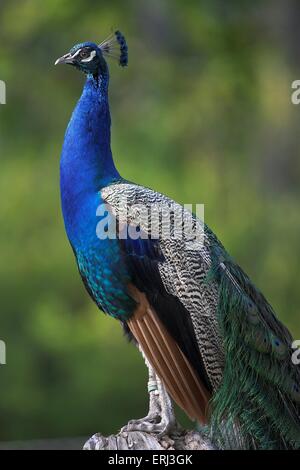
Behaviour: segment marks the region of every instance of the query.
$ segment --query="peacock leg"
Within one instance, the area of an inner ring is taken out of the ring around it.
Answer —
[[[122,431],[137,431],[161,434],[162,435],[167,434],[178,429],[178,427],[175,416],[172,402],[163,384],[148,361],[145,357],[142,351],[141,351],[149,372],[148,388],[149,398],[149,411],[146,417],[139,419],[129,421],[127,425],[122,428]]]

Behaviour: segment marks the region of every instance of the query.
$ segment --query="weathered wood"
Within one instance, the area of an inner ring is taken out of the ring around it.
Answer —
[[[85,450],[162,450],[213,450],[214,448],[210,441],[198,432],[194,431],[186,431],[184,430],[177,434],[170,436],[164,436],[160,438],[154,434],[133,431],[131,432],[120,432],[119,434],[106,437],[98,433],[92,436],[85,444],[83,448]]]

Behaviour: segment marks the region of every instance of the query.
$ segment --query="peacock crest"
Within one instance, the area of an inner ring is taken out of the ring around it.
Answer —
[[[112,58],[118,61],[120,66],[128,66],[128,47],[124,36],[121,32],[117,30],[109,36],[98,45],[99,48],[105,56]]]

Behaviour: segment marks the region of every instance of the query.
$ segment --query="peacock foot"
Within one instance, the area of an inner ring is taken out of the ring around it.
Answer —
[[[154,416],[148,415],[144,418],[131,420],[121,430],[121,432],[140,431],[140,432],[153,433],[162,436],[172,434],[175,432],[178,432],[178,425],[176,420],[174,416],[160,415]]]
[[[129,421],[121,430],[122,432],[137,431],[157,434],[159,436],[163,436],[167,434],[172,434],[179,431],[179,427],[174,412],[172,403],[162,384],[158,382],[158,389],[150,392],[150,401],[149,412],[146,417]]]

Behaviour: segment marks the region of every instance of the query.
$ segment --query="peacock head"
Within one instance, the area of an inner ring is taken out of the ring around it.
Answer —
[[[96,76],[107,71],[107,64],[106,66],[105,56],[118,60],[120,66],[126,66],[128,63],[128,49],[125,38],[119,30],[98,45],[91,42],[86,42],[73,46],[71,50],[68,53],[56,60],[55,65],[62,64],[70,64],[88,75],[92,75]]]

